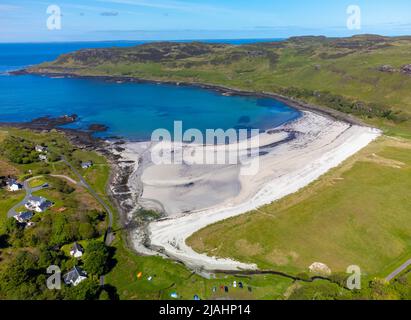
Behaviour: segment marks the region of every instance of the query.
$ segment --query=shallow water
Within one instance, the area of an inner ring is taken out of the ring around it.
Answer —
[[[109,127],[108,131],[98,135],[105,137],[110,136],[119,136],[132,140],[144,140],[149,138],[154,130],[164,128],[172,132],[175,121],[183,121],[183,130],[195,128],[203,132],[207,129],[252,128],[264,129],[272,128],[299,117],[300,113],[281,102],[271,99],[262,99],[253,97],[225,96],[213,91],[198,88],[168,85],[125,83],[116,83],[95,79],[51,78],[36,76],[11,76],[4,74],[0,76],[0,122],[28,121],[43,116],[56,116],[77,114],[80,120],[70,127],[85,129],[91,124],[103,124]],[[113,46],[115,43],[79,43],[77,44],[8,44],[0,44],[0,71],[10,70],[41,62],[55,59],[59,54],[80,48]],[[137,44],[124,42],[119,44],[123,46]]]

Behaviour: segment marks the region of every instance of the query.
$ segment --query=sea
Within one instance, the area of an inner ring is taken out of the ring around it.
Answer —
[[[75,114],[79,116],[78,121],[69,127],[85,131],[92,124],[102,124],[108,128],[106,132],[95,133],[101,138],[118,137],[133,141],[140,141],[150,139],[152,132],[159,128],[173,131],[175,121],[181,121],[185,130],[194,128],[204,132],[208,129],[257,129],[264,130],[278,126],[302,116],[299,111],[277,100],[257,97],[225,96],[218,92],[202,88],[162,84],[134,83],[122,83],[110,82],[100,79],[84,79],[57,77],[53,78],[32,75],[14,76],[8,72],[55,59],[62,54],[86,48],[124,47],[140,45],[147,42],[139,41],[109,41],[103,42],[37,43],[0,43],[0,122],[24,122],[45,116],[55,117]],[[213,43],[226,43],[236,45],[266,41],[280,41],[281,39],[245,39],[240,40],[206,40]]]

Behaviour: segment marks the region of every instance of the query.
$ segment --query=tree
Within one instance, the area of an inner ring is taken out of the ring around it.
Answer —
[[[63,294],[64,294],[64,300],[94,300],[98,299],[100,292],[101,289],[97,281],[96,281],[92,279],[87,279],[83,281],[82,281],[79,285],[71,287],[65,287]]]
[[[70,194],[74,192],[75,190],[75,188],[74,188],[67,183],[67,182],[60,179],[54,179],[53,178],[52,183],[53,188],[62,193],[66,194]]]
[[[0,292],[8,298],[11,299],[32,299],[38,291],[33,279],[35,279],[36,273],[36,265],[37,259],[33,254],[23,251],[18,254],[6,267],[0,274]]]
[[[8,218],[5,224],[5,228],[6,234],[8,237],[8,242],[12,244],[14,247],[18,247],[22,246],[22,244],[24,236],[24,228],[21,224],[17,222],[17,220],[13,218]]]
[[[4,234],[0,234],[0,249],[7,248],[9,246],[8,239],[8,235]]]
[[[102,290],[99,297],[99,300],[110,300],[110,297],[108,292],[104,290]]]
[[[79,234],[82,239],[89,239],[93,238],[96,234],[94,227],[89,223],[81,223],[79,227]]]
[[[99,276],[105,274],[108,268],[109,252],[107,247],[104,243],[95,240],[90,242],[86,249],[84,257],[84,267],[87,272],[91,275]]]

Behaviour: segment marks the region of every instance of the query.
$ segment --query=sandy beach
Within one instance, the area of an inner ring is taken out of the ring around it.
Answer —
[[[240,215],[282,198],[303,188],[366,146],[380,135],[380,131],[372,128],[346,123],[309,111],[303,111],[302,117],[285,125],[260,134],[258,141],[260,153],[258,155],[259,169],[254,175],[241,175],[242,170],[250,163],[235,164],[211,165],[186,164],[155,165],[151,162],[150,155],[155,143],[130,142],[123,145],[124,150],[117,153],[128,163],[135,163],[128,182],[128,187],[133,195],[132,199],[145,207],[163,211],[165,217],[161,220],[149,223],[144,237],[138,229],[132,237],[136,250],[145,253],[162,253],[185,264],[189,267],[198,270],[227,270],[256,269],[257,265],[251,265],[231,260],[212,257],[194,252],[186,243],[186,239],[199,230],[209,225],[225,219]],[[202,147],[206,153],[214,152],[212,148]],[[243,148],[239,144],[235,148]],[[184,148],[200,148],[190,146]]]

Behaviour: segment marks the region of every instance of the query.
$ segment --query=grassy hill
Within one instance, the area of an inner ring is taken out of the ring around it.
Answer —
[[[363,35],[349,38],[298,37],[282,42],[262,43],[237,46],[222,44],[159,42],[128,48],[88,49],[60,56],[56,61],[31,68],[27,72],[103,76],[129,77],[150,80],[198,83],[218,85],[249,91],[275,93],[329,107],[358,116],[373,124],[385,129],[387,133],[411,138],[411,66],[411,37],[398,37],[394,38],[371,35]]]

